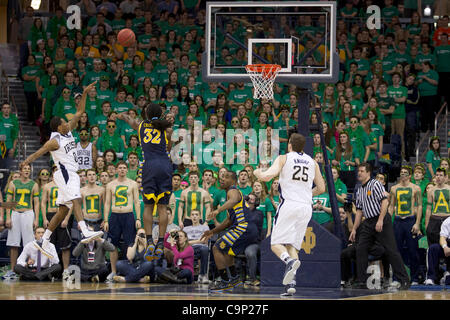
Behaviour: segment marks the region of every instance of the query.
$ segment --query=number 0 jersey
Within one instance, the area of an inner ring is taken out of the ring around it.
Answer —
[[[312,187],[315,176],[315,162],[310,156],[304,153],[296,152],[290,152],[286,154],[286,161],[281,171],[279,179],[279,183],[280,199],[299,202],[312,205]]]
[[[139,138],[144,156],[144,160],[148,160],[154,157],[162,158],[161,157],[169,158],[167,150],[168,142],[166,134],[166,131],[161,132],[161,131],[153,127],[153,126],[149,120],[145,120],[140,123],[138,131],[139,135]]]
[[[65,135],[63,135],[58,132],[52,132],[50,138],[51,139],[55,139],[58,141],[59,147],[57,150],[50,152],[52,157],[55,164],[59,170],[65,170],[73,172],[77,172],[79,170],[79,166],[77,162],[77,148],[76,143],[73,136],[70,131]]]

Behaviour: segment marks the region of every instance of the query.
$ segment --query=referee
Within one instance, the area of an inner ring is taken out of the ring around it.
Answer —
[[[376,241],[384,247],[386,260],[392,265],[394,277],[400,282],[399,289],[403,290],[408,289],[410,285],[409,278],[402,259],[397,247],[395,239],[390,215],[386,214],[388,207],[388,202],[383,185],[375,179],[371,179],[371,165],[367,163],[363,163],[358,166],[358,179],[362,185],[357,189],[355,198],[357,211],[353,228],[349,238],[350,241],[354,242],[357,228],[361,225],[359,240],[356,249],[357,279],[360,286],[365,287],[367,279],[368,255],[369,250]],[[365,220],[361,223],[363,214]]]

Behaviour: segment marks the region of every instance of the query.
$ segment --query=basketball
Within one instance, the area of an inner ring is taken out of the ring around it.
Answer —
[[[122,29],[118,34],[117,39],[119,43],[120,44],[125,47],[129,47],[133,45],[134,44],[136,39],[135,34],[131,29],[125,28],[126,29]]]

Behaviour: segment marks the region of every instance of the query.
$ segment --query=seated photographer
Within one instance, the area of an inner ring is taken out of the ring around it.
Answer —
[[[83,243],[79,242],[72,252],[73,256],[76,257],[82,255],[81,260],[81,281],[85,282],[89,281],[94,282],[104,282],[110,271],[107,265],[106,258],[106,252],[111,252],[115,250],[115,246],[107,240],[100,238],[93,238],[87,243]],[[89,229],[93,229],[91,226]]]
[[[119,282],[136,283],[134,282],[146,283],[150,282],[152,276],[154,276],[154,266],[152,262],[146,260],[144,256],[147,246],[145,229],[141,228],[137,230],[137,231],[134,243],[128,247],[126,256],[128,260],[121,260],[116,263],[117,273],[113,278],[114,282]]]
[[[182,231],[172,231],[170,235],[166,234],[166,241],[169,243],[171,251],[173,252],[173,265],[170,271],[182,283],[191,284],[193,281],[194,269],[193,271],[194,259],[194,249],[189,245],[189,241],[186,232]]]
[[[54,258],[50,259],[42,253],[35,245],[35,241],[31,241],[25,245],[20,255],[17,260],[17,263],[14,268],[14,272],[19,275],[21,280],[49,280],[53,277],[57,277],[61,272],[61,266],[59,263],[59,259],[54,245],[50,243],[49,245]],[[35,229],[35,237],[37,244],[41,244],[42,237],[45,231],[41,226]]]
[[[207,271],[208,269],[208,263],[209,253],[208,242],[207,240],[201,241],[201,237],[205,231],[209,230],[209,226],[200,223],[200,211],[196,210],[192,210],[191,215],[192,225],[184,227],[183,230],[186,233],[189,240],[189,244],[193,247],[195,257],[200,257],[200,273],[198,279],[198,283],[208,284],[209,282]]]

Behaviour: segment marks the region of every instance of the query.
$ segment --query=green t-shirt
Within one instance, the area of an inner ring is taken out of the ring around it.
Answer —
[[[36,66],[27,66],[22,69],[22,76],[26,75],[31,76],[39,76],[40,72],[40,67],[35,65]],[[31,80],[31,81],[24,80],[24,91],[29,92],[36,92],[36,85],[35,80]]]
[[[426,163],[431,163],[434,173],[435,173],[440,164],[441,158],[439,153],[437,154],[435,153],[431,150],[429,150],[426,155]],[[427,172],[426,176],[429,178],[431,178],[431,171],[430,173],[427,167]]]
[[[263,227],[262,225],[263,230],[268,230],[267,217],[268,212],[271,212],[271,219],[270,223],[272,223],[272,220],[274,216],[274,213],[275,211],[271,201],[270,201],[269,197],[266,197],[264,201],[261,201],[259,206],[255,209],[262,211],[263,215]]]
[[[333,220],[332,215],[322,210],[322,211],[314,209],[313,210],[312,215],[312,219],[318,223],[320,224],[324,224]],[[330,208],[329,194],[326,192],[322,194],[317,196],[313,196],[313,202],[315,205],[318,201],[319,202],[323,205],[322,206]]]
[[[408,95],[408,89],[403,86],[398,86],[400,87],[396,88],[393,86],[389,86],[387,92],[388,94],[392,99],[405,97],[406,99]],[[406,116],[405,107],[404,103],[398,103],[394,101],[395,109],[392,115],[392,119],[405,119]]]
[[[97,144],[96,146],[99,151],[103,152],[109,149],[114,149],[116,153],[122,153],[124,150],[124,146],[123,141],[118,134],[114,134],[113,136],[108,135],[110,134],[105,133],[98,139]]]
[[[427,81],[427,80],[423,79],[423,81],[418,85],[419,93],[422,96],[429,96],[436,95],[438,86],[434,85]],[[422,71],[418,73],[417,80],[420,80],[423,76],[427,76],[429,78],[437,81],[439,80],[439,76],[437,72],[431,69],[426,73]]]
[[[19,123],[17,118],[15,114],[10,114],[8,118],[4,118],[0,112],[0,124],[3,128],[3,135],[4,133],[6,135],[6,139],[5,144],[7,149],[11,149],[13,146],[13,142],[17,139],[18,135]]]
[[[440,45],[442,46],[435,47],[434,54],[435,52],[436,60],[436,70],[439,72],[450,72],[450,45]]]
[[[53,116],[58,116],[68,121],[66,114],[70,113],[74,115],[75,114],[77,110],[76,109],[75,102],[72,97],[67,101],[60,97],[57,102],[54,109],[53,110]]]

